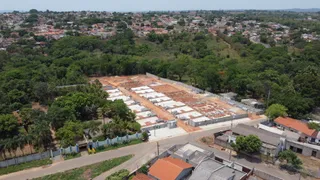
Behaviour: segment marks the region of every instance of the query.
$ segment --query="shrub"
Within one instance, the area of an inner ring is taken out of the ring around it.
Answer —
[[[106,180],[121,180],[128,176],[130,172],[128,170],[124,169],[121,170],[116,172],[107,177]]]
[[[142,135],[142,140],[144,141],[148,141],[149,140],[149,136],[147,132],[143,132]]]
[[[104,146],[100,146],[95,149],[98,151],[102,151],[106,148]]]
[[[138,169],[138,172],[145,174],[149,173],[148,172],[148,167],[146,165],[142,165],[144,166],[140,167],[140,169]]]

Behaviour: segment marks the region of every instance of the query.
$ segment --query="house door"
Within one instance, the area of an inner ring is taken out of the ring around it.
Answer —
[[[317,152],[313,150],[311,156],[316,157]]]

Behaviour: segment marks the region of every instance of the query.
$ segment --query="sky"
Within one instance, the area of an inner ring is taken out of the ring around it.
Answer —
[[[40,10],[67,11],[89,10],[96,11],[146,11],[169,10],[214,10],[247,9],[272,9],[311,8],[320,8],[320,0],[0,0],[0,10],[13,10],[26,11],[34,8]]]

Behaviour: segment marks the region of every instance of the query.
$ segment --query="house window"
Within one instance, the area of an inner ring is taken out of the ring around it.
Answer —
[[[297,148],[297,151],[295,152],[302,154],[302,149],[301,148]]]

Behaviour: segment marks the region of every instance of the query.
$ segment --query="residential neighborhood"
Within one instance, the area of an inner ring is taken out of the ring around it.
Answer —
[[[218,2],[227,6],[220,8],[212,2],[197,2],[173,0],[169,2],[155,0],[151,2],[141,1],[127,3],[115,1],[79,2],[73,0],[48,2],[36,0],[18,3],[14,0],[5,2],[0,10],[0,180],[56,179],[63,180],[119,180],[123,179],[144,180],[310,180],[320,179],[320,9],[314,8],[318,2],[298,4],[308,9],[290,9],[299,0],[279,4],[269,1],[250,3],[232,0]]]

